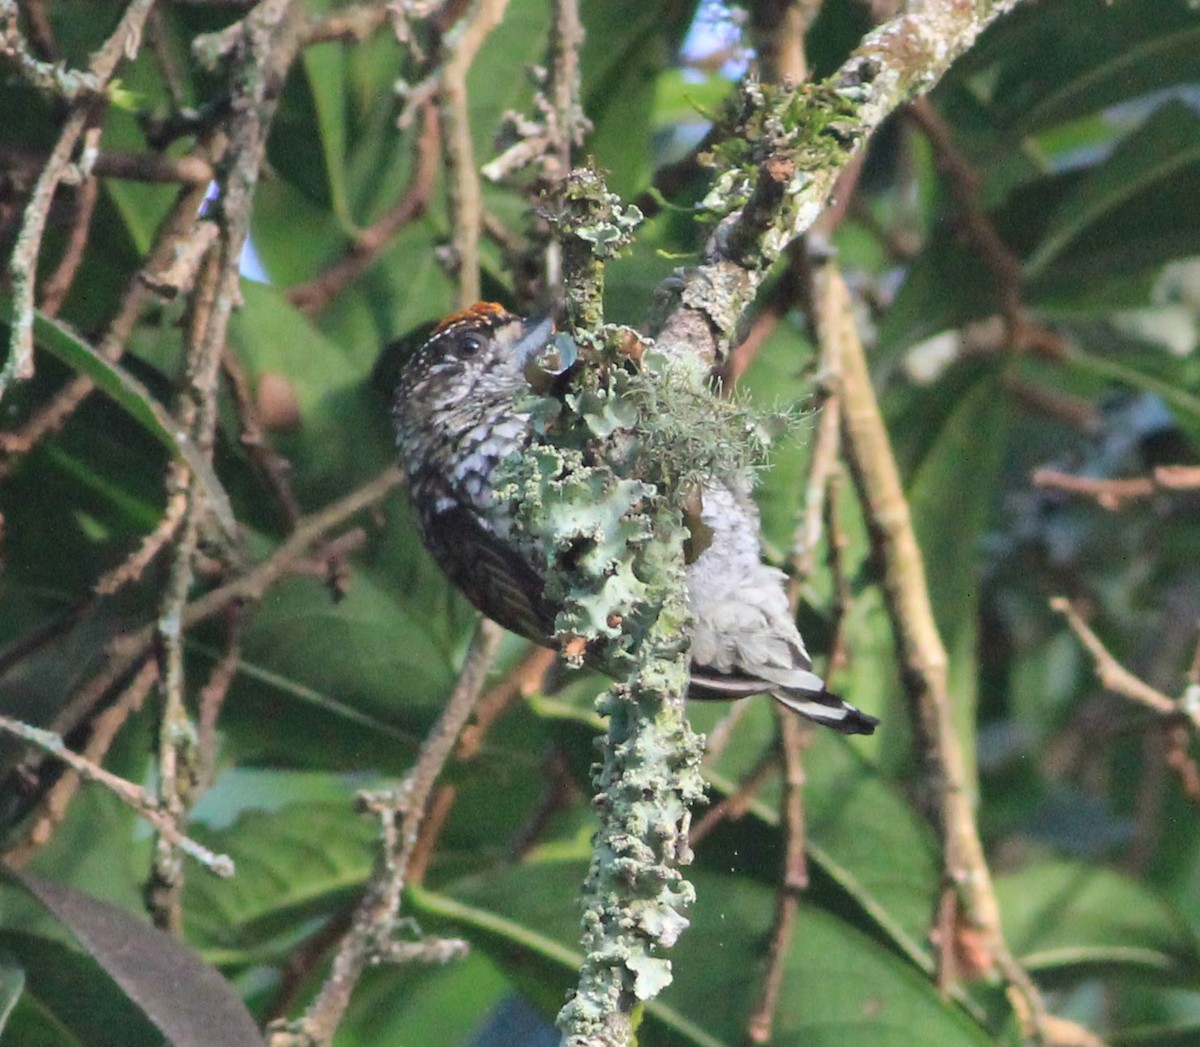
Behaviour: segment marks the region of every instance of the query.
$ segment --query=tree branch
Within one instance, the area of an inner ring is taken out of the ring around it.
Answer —
[[[383,960],[403,960],[409,958],[396,953],[396,937],[401,896],[406,883],[430,795],[476,703],[504,631],[488,620],[480,620],[454,690],[439,719],[423,745],[416,763],[397,790],[363,795],[364,805],[380,817],[383,833],[382,850],[364,896],[356,908],[349,930],[339,945],[329,977],[299,1023],[277,1023],[270,1036],[270,1047],[320,1047],[331,1042],[361,975],[370,964]]]

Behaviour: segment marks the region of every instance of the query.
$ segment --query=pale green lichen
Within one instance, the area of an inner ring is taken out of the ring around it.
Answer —
[[[511,538],[547,578],[547,600],[561,609],[555,625],[567,649],[625,679],[600,698],[599,710],[610,718],[603,759],[595,771],[599,820],[592,865],[584,888],[583,943],[587,956],[576,995],[559,1017],[567,1043],[588,1044],[599,1028],[629,1021],[632,1002],[653,998],[670,980],[670,963],[663,954],[688,926],[684,911],[695,895],[677,867],[691,859],[687,843],[690,807],[704,796],[699,764],[704,746],[684,720],[682,699],[688,683],[688,611],[685,580],[683,508],[691,489],[728,469],[743,469],[757,448],[745,410],[715,398],[698,368],[661,357],[619,329],[601,328],[576,348],[584,366],[563,375],[567,388],[532,377],[528,404],[538,441],[529,453],[504,460],[499,469],[497,495],[509,500],[516,518]],[[551,355],[555,367],[574,356],[574,349],[560,344]]]

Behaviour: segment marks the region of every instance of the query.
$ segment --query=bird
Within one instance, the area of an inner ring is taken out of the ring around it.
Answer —
[[[437,323],[422,345],[399,354],[392,405],[397,447],[422,540],[443,572],[478,610],[505,628],[542,645],[554,646],[556,608],[548,598],[544,572],[522,553],[511,504],[496,494],[492,480],[501,461],[529,450],[534,440],[527,365],[555,338],[552,317],[521,318],[495,302],[480,302]],[[685,569],[691,619],[689,699],[737,699],[765,693],[795,713],[843,734],[872,734],[879,721],[828,690],[813,665],[789,606],[783,572],[762,561],[759,515],[746,481],[724,478],[706,481],[701,493],[700,521],[711,531],[711,541]],[[397,357],[394,346],[383,355]]]

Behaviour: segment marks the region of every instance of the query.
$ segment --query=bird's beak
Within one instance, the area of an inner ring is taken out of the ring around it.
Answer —
[[[512,351],[515,358],[523,368],[533,356],[542,350],[552,338],[554,331],[554,321],[553,314],[548,314],[542,317],[535,317],[525,321],[520,335]]]

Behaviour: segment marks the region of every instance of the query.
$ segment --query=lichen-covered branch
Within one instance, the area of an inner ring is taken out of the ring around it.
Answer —
[[[83,779],[100,784],[132,808],[161,834],[169,838],[172,844],[219,876],[230,877],[234,872],[234,864],[228,856],[216,853],[180,833],[171,814],[142,787],[111,773],[94,762],[71,751],[59,735],[21,722],[0,714],[0,731],[38,748],[67,765]]]
[[[717,172],[712,190],[700,206],[714,225],[700,266],[678,270],[660,286],[659,315],[651,329],[661,349],[671,355],[696,354],[709,363],[721,361],[737,339],[739,323],[768,269],[788,243],[809,229],[821,212],[840,173],[863,142],[898,105],[930,89],[991,21],[1014,6],[1018,0],[981,0],[975,3],[931,0],[873,30],[830,80],[793,89],[747,81],[742,84],[732,112],[721,122],[722,134],[710,153]]]
[[[699,484],[743,467],[753,451],[738,407],[711,396],[706,371],[694,357],[665,358],[625,330],[600,324],[605,261],[625,242],[638,216],[611,196],[596,170],[575,171],[564,188],[561,219],[569,336],[559,335],[543,359],[568,380],[566,390],[552,382],[529,404],[539,438],[531,453],[503,465],[524,554],[547,580],[547,601],[561,608],[555,627],[566,654],[598,664],[621,680],[599,702],[610,722],[594,780],[599,823],[583,895],[583,961],[575,995],[558,1016],[564,1044],[574,1047],[632,1044],[636,1008],[670,983],[670,961],[663,955],[688,925],[683,913],[694,893],[678,869],[689,861],[690,807],[703,796],[702,743],[684,719],[684,700],[689,678],[689,614],[685,570],[685,506]]]
[[[72,109],[25,208],[23,222],[9,264],[12,280],[13,318],[8,357],[0,371],[0,397],[12,379],[27,379],[33,374],[33,338],[34,298],[38,259],[53,197],[69,166],[76,145],[92,117],[92,97],[105,89],[121,58],[133,58],[140,46],[142,30],[156,0],[131,0],[115,30],[91,59],[86,73],[67,71],[33,59],[17,26],[17,9],[14,0],[0,0],[0,56],[7,57],[34,86],[52,93],[60,93],[72,100]],[[79,160],[80,174],[88,176],[94,155],[86,152]]]

